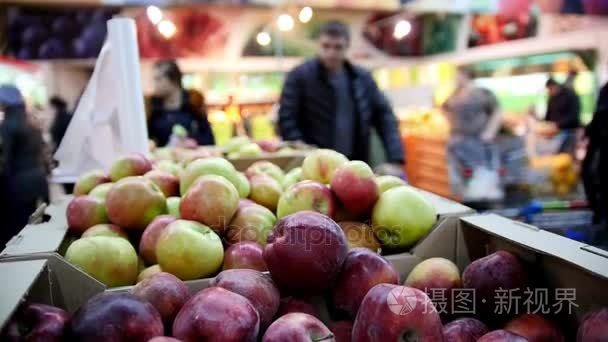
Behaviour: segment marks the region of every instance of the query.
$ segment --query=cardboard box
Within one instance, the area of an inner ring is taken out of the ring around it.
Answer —
[[[551,294],[557,289],[575,289],[576,297],[574,301],[576,305],[570,315],[563,313],[557,316],[559,324],[570,337],[565,340],[572,340],[578,322],[585,313],[599,306],[608,306],[608,252],[563,237],[531,226],[496,215],[477,215],[444,221],[412,250],[412,255],[421,260],[433,257],[442,257],[454,261],[462,272],[469,263],[498,250],[507,250],[519,256],[533,272],[532,277],[543,282],[543,288],[548,288]],[[410,271],[401,269],[402,274]]]
[[[5,258],[0,260],[0,281],[2,285],[2,291],[0,291],[0,332],[22,302],[27,301],[52,305],[65,309],[71,313],[77,310],[81,304],[96,294],[104,291],[104,286],[65,261],[57,255],[49,255],[45,258],[28,260],[22,257],[17,259]]]

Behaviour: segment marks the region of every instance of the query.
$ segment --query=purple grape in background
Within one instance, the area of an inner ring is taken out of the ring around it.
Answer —
[[[29,60],[36,59],[37,56],[33,49],[29,47],[21,47],[18,51],[16,55],[17,58],[23,60]]]
[[[33,25],[35,26],[30,26],[24,29],[21,36],[21,44],[24,46],[29,46],[31,47],[40,45],[48,36],[48,31],[41,26]]]
[[[77,36],[80,32],[80,26],[77,22],[73,17],[61,16],[54,19],[53,22],[52,27],[54,35],[63,37],[64,38],[72,38]]]
[[[66,58],[70,57],[70,54],[64,43],[61,39],[57,38],[50,38],[41,45],[39,49],[38,57],[42,59],[49,59]]]

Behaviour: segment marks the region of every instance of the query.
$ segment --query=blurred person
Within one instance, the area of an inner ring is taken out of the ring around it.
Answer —
[[[390,104],[378,87],[370,73],[362,68],[351,63],[346,56],[350,43],[350,32],[346,25],[336,20],[323,24],[320,32],[318,57],[308,61],[292,70],[286,77],[280,101],[278,124],[280,134],[286,141],[300,141],[320,147],[333,149],[343,154],[349,158],[370,162],[370,139],[372,126],[376,129],[383,143],[389,165],[384,167],[391,169],[393,173],[403,174],[404,153],[396,119]]]
[[[49,102],[55,113],[55,115],[50,129],[51,137],[53,145],[53,150],[56,151],[63,138],[68,127],[72,117],[71,113],[67,110],[67,104],[61,97],[57,96],[52,96]]]
[[[608,173],[608,83],[600,91],[595,113],[592,120],[585,129],[585,136],[588,142],[586,155],[582,165],[582,177],[587,198],[590,206],[594,213],[594,223],[598,224],[603,222],[607,224],[608,212],[608,180],[605,178]]]
[[[559,131],[563,141],[559,149],[559,153],[566,153],[573,154],[576,143],[576,131],[580,126],[580,121],[579,117],[581,108],[579,98],[573,89],[559,83],[552,78],[549,78],[546,83],[547,92],[549,97],[547,106],[547,110],[545,120],[554,124]]]
[[[0,190],[0,216],[3,220],[0,230],[0,242],[2,247],[27,224],[29,216],[34,212],[40,202],[48,202],[49,192],[47,179],[48,169],[45,159],[44,143],[40,129],[34,126],[28,118],[23,97],[16,87],[3,84],[0,88],[0,111],[4,112],[4,120],[0,125]]]
[[[502,115],[499,109],[497,99],[491,91],[476,86],[473,81],[473,72],[467,68],[461,67],[457,69],[456,82],[456,90],[446,101],[443,106],[443,110],[450,124],[450,139],[448,145],[448,154],[450,173],[450,179],[455,192],[460,193],[464,192],[463,171],[468,170],[473,171],[481,167],[490,168],[489,164],[494,148],[495,139],[502,125]]]
[[[209,124],[204,106],[204,97],[195,95],[183,89],[181,83],[182,73],[175,61],[159,61],[154,67],[154,95],[151,99],[148,123],[148,128],[150,139],[154,140],[157,146],[161,147],[167,145],[175,125],[179,125],[185,128],[189,137],[193,139],[200,145],[214,145],[214,139],[210,124]]]

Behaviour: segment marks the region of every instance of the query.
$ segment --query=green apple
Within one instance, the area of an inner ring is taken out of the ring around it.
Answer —
[[[310,153],[304,160],[302,165],[303,177],[304,180],[310,180],[319,182],[325,184],[330,184],[336,170],[337,169],[348,161],[346,157],[340,153],[329,149],[319,149]]]
[[[270,176],[280,184],[282,183],[285,176],[285,174],[282,169],[278,166],[268,161],[257,161],[248,167],[245,173],[246,177],[250,179],[254,176],[258,174],[264,174]]]
[[[250,199],[274,212],[276,210],[279,199],[283,191],[282,186],[273,178],[265,174],[256,174],[250,179],[251,183],[251,188]]]
[[[297,183],[301,181],[303,176],[302,175],[302,169],[300,166],[289,171],[285,176],[282,183],[283,189],[287,189],[292,185]]]
[[[115,183],[102,183],[104,184],[100,184],[95,187],[90,191],[89,195],[93,196],[105,201],[106,196],[114,184]]]
[[[173,174],[174,176],[179,177],[182,170],[182,168],[179,164],[174,162],[170,160],[162,160],[156,163],[156,169],[169,173]]]
[[[147,278],[159,273],[163,272],[161,268],[158,264],[155,264],[140,271],[139,276],[138,274],[137,281],[138,283]]]
[[[170,197],[166,199],[168,214],[174,217],[178,218],[182,217],[180,215],[180,206],[181,198],[179,197]]]
[[[386,175],[384,176],[380,176],[376,177],[376,183],[378,184],[378,188],[380,193],[383,193],[388,190],[396,187],[401,186],[407,185],[407,183],[402,179],[398,177],[390,175]]]
[[[405,186],[401,186],[388,190],[381,194],[373,209],[372,216],[372,225],[374,233],[383,246],[392,249],[398,250],[408,248],[412,246],[420,239],[428,234],[436,222],[437,218],[437,214],[435,208],[427,200],[414,190]]]
[[[88,194],[94,188],[100,184],[110,182],[110,176],[104,172],[100,170],[95,170],[83,173],[78,179],[74,187],[73,192],[75,196],[79,196]]]
[[[244,173],[238,172],[239,184],[239,186],[237,186],[237,189],[241,198],[245,198],[249,197],[251,190],[251,185]]]
[[[231,139],[224,145],[227,152],[230,153],[237,152],[244,146],[250,144],[250,141],[248,137],[244,136],[239,136]]]
[[[249,143],[249,144],[242,146],[238,153],[239,158],[252,158],[259,157],[263,154],[263,150],[257,144],[253,143]]]
[[[292,214],[302,211],[315,211],[328,216],[333,219],[335,216],[337,205],[331,190],[325,185],[318,182],[310,181],[303,181],[295,184],[287,189],[281,196],[277,205],[277,216],[279,219]]]
[[[240,184],[238,173],[232,164],[225,159],[217,157],[213,157],[211,158],[197,159],[188,164],[182,173],[180,179],[180,191],[183,196],[198,177],[206,175],[213,175],[222,176],[233,184],[237,189]]]
[[[212,230],[208,227],[198,222],[183,220],[177,220],[166,227],[161,234],[156,245],[156,253],[158,264],[162,270],[172,274],[183,280],[191,280],[210,276],[214,274],[221,268],[223,260],[224,254],[222,242],[219,236]]]
[[[128,240],[120,237],[98,236],[93,236],[79,239],[73,242],[68,248],[65,255],[65,259],[91,276],[109,287],[132,285],[136,281],[138,274],[138,257],[135,250]]]
[[[267,243],[267,238],[276,223],[276,217],[273,212],[267,208],[255,203],[240,205],[228,227],[225,234],[228,244],[234,244],[243,241],[255,241],[264,247]]]

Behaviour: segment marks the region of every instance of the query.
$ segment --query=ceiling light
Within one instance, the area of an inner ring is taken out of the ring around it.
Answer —
[[[256,39],[257,43],[262,46],[266,46],[270,44],[272,39],[269,33],[265,31],[264,31],[257,33]]]
[[[155,25],[159,23],[162,20],[163,16],[162,10],[159,7],[155,6],[148,6],[146,10],[146,12],[147,16],[151,23]]]
[[[313,12],[312,8],[307,6],[307,7],[302,8],[300,12],[298,17],[300,22],[305,23],[309,22],[312,18],[313,16]]]
[[[172,21],[166,19],[161,21],[158,25],[158,29],[160,33],[164,38],[169,39],[174,36],[177,30],[177,29],[175,25]]]
[[[279,29],[280,30],[284,32],[291,31],[294,27],[294,21],[291,15],[287,14],[281,14],[277,19],[277,25]]]
[[[405,20],[399,20],[395,25],[393,34],[394,38],[398,39],[399,40],[404,38],[411,32],[412,28],[412,26],[410,22]]]

